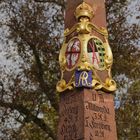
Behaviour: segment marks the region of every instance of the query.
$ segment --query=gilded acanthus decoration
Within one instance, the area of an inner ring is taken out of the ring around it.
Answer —
[[[111,67],[113,62],[113,58],[111,49],[108,42],[108,33],[106,29],[102,27],[98,27],[91,22],[92,19],[94,15],[92,8],[87,3],[83,2],[83,3],[79,5],[76,9],[75,16],[77,20],[77,24],[76,24],[70,29],[66,29],[64,33],[65,37],[64,42],[60,51],[59,59],[61,70],[61,79],[57,84],[57,90],[58,92],[62,92],[66,90],[72,90],[75,88],[85,87],[86,88],[91,88],[97,90],[103,90],[108,92],[112,92],[116,90],[116,84],[111,75]],[[102,39],[98,37],[93,34],[93,31],[97,33],[101,36],[102,36]],[[76,34],[69,39],[68,39],[74,32]]]

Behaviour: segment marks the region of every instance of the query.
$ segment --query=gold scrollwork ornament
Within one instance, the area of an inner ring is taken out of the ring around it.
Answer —
[[[62,47],[60,51],[59,59],[61,71],[61,79],[57,84],[57,90],[58,92],[62,92],[66,90],[72,90],[76,87],[75,84],[75,71],[92,71],[92,88],[96,90],[103,90],[109,92],[114,92],[116,89],[116,84],[111,75],[111,68],[113,61],[113,57],[111,49],[108,42],[108,34],[106,29],[102,27],[98,27],[92,23],[91,24],[91,20],[94,14],[92,8],[86,3],[84,2],[76,8],[76,10],[75,15],[78,21],[71,29],[66,29],[64,33],[65,38]],[[107,76],[105,81],[104,82],[100,76],[99,76],[98,72],[107,72]],[[94,31],[103,36],[104,40],[102,40],[96,36],[92,35],[93,30]],[[68,36],[75,32],[77,35],[71,38],[68,42],[66,41]],[[66,72],[68,76],[69,72],[71,74],[71,78],[68,79],[70,80],[66,80]],[[93,63],[93,59],[95,59],[94,61]]]

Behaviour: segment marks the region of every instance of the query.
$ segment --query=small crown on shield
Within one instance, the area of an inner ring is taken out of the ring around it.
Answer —
[[[94,15],[92,7],[88,4],[84,2],[81,4],[76,8],[75,15],[77,19],[80,19],[80,17],[87,17],[91,20],[92,19]]]

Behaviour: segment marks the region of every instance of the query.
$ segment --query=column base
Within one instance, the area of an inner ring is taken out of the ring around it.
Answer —
[[[93,90],[89,89],[78,89],[74,91],[69,91],[60,95],[60,100],[59,109],[60,107],[59,115],[58,136],[58,140],[117,140],[116,126],[115,119],[114,100],[114,96],[111,94]]]

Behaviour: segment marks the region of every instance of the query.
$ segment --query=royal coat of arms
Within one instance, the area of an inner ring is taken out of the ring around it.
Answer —
[[[75,88],[90,88],[98,90],[104,90],[110,92],[112,92],[116,90],[116,84],[111,75],[111,67],[113,62],[113,58],[111,49],[108,42],[108,34],[106,29],[102,27],[98,27],[91,22],[91,18],[92,19],[94,14],[92,9],[87,3],[83,2],[82,4],[78,6],[76,10],[75,15],[77,19],[77,23],[70,29],[66,29],[64,42],[61,49],[59,57],[60,64],[61,70],[61,79],[58,83],[57,86],[57,90],[58,92],[62,92],[66,90],[71,90]]]

